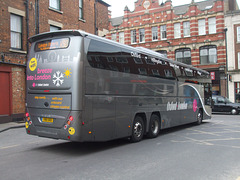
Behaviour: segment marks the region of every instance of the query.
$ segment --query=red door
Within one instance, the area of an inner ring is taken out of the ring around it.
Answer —
[[[0,116],[5,115],[10,115],[10,73],[6,72],[0,72]]]

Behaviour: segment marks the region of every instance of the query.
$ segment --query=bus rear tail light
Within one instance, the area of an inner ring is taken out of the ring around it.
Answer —
[[[29,113],[27,112],[25,115],[27,121],[30,121]]]
[[[69,120],[72,121],[73,121],[73,116],[69,116]]]

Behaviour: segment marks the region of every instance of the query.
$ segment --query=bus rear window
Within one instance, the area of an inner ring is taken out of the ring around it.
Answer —
[[[36,52],[41,51],[49,50],[58,49],[63,49],[68,47],[69,45],[69,38],[63,38],[59,39],[55,39],[47,40],[39,42],[38,41],[35,45],[35,51],[38,51]]]

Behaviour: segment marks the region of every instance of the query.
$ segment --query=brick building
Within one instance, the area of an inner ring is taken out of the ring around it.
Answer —
[[[230,8],[234,8],[236,5],[236,0],[210,0],[199,2],[194,2],[194,0],[189,4],[173,7],[171,0],[168,0],[164,3],[159,4],[159,0],[139,0],[135,2],[135,10],[131,13],[127,6],[124,8],[124,16],[110,19],[109,32],[107,38],[136,47],[137,46],[142,46],[164,54],[169,58],[204,69],[211,73],[213,85],[213,93],[226,96],[227,91],[226,76],[226,56],[224,15]]]
[[[27,39],[31,36],[39,33],[58,30],[59,29],[79,29],[94,34],[103,34],[108,28],[108,4],[101,0],[72,0],[70,4],[69,1],[59,0],[0,0],[0,49],[0,123],[17,120],[22,118],[25,112],[25,71],[27,58],[27,54],[29,47]]]
[[[226,13],[225,18],[225,22],[227,37],[226,35],[227,41],[227,63],[228,67],[227,71],[229,80],[228,83],[228,96],[231,101],[240,103],[240,13],[239,9],[234,11],[230,11]]]

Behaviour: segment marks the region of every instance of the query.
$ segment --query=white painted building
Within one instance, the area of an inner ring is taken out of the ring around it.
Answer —
[[[228,81],[228,85],[227,83],[228,89],[228,95],[229,99],[233,102],[239,102],[240,104],[240,11],[238,10],[236,11],[230,11],[226,13],[225,18],[225,26],[227,30],[226,32],[227,34],[227,38],[226,36],[227,42],[227,63],[228,69],[227,67]]]

